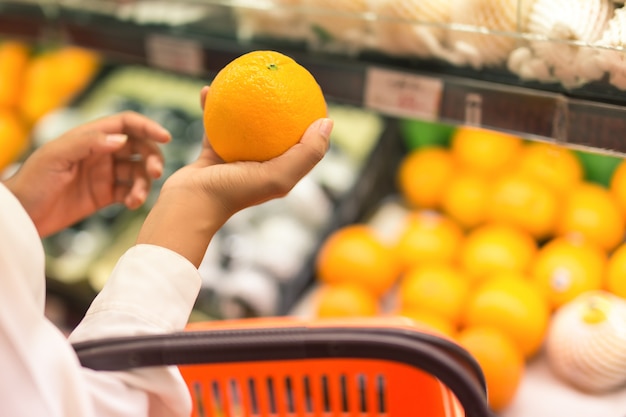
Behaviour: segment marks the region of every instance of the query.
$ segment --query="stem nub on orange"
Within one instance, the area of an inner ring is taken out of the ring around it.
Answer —
[[[297,143],[311,123],[327,116],[327,108],[324,96],[320,87],[311,73],[291,58],[275,51],[253,51],[237,58],[225,66],[213,80],[206,98],[204,112],[204,121],[207,138],[216,153],[226,162],[239,161],[265,161],[278,156]]]

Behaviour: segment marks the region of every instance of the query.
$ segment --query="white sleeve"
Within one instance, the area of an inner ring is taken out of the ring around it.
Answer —
[[[15,197],[0,183],[0,409],[2,415],[31,417],[91,417],[190,416],[191,404],[187,390],[176,367],[147,368],[128,372],[98,372],[82,368],[69,341],[44,315],[45,276],[43,247],[32,222]],[[132,248],[122,257],[104,290],[99,294],[83,321],[71,336],[71,342],[103,337],[167,332],[183,329],[200,286],[199,272],[184,258],[163,248],[142,245]]]

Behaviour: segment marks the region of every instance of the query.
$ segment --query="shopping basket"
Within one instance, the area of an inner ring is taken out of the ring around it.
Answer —
[[[77,343],[74,347],[83,366],[98,370],[114,371],[147,366],[178,365],[193,398],[193,417],[276,416],[365,416],[408,417],[413,416],[436,417],[486,417],[491,415],[487,404],[485,382],[479,366],[467,352],[452,341],[420,329],[404,321],[374,320],[330,320],[268,319],[259,318],[234,321],[220,321],[191,324],[185,331],[172,334],[117,338]]]

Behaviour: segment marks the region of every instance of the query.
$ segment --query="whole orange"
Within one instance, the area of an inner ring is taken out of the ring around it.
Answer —
[[[486,221],[488,212],[492,181],[490,177],[471,170],[463,170],[456,173],[444,189],[441,204],[441,210],[456,221],[467,230],[471,229],[480,225]]]
[[[623,243],[610,254],[608,262],[605,280],[605,289],[618,296],[626,299],[626,243]]]
[[[536,255],[538,248],[537,243],[529,233],[519,228],[510,225],[495,223],[487,223],[472,230],[466,237],[460,251],[459,259],[461,267],[468,273],[474,283],[478,283],[493,273],[503,271],[516,271],[523,272],[527,271]]]
[[[499,330],[488,326],[472,326],[464,329],[457,336],[458,343],[463,347],[476,359],[482,370],[486,381],[489,405],[496,412],[504,410],[514,399],[525,371],[525,362],[522,354],[511,339]]]
[[[515,170],[516,172],[524,174],[541,182],[557,193],[562,193],[567,191],[572,187],[582,181],[584,173],[582,163],[574,151],[563,146],[537,141],[531,141],[522,148]]]
[[[498,329],[510,337],[525,357],[530,357],[537,353],[542,344],[547,331],[551,309],[547,299],[539,288],[530,281],[526,275],[519,272],[500,272],[491,276],[472,292],[468,298],[463,317],[464,326],[472,326],[481,325],[490,326]]]
[[[523,140],[519,137],[501,132],[468,126],[458,127],[451,139],[451,151],[454,157],[463,168],[473,170],[490,175],[502,173],[510,168],[514,160],[518,157],[523,145]]]
[[[338,284],[328,284],[321,287],[316,295],[315,305],[316,317],[321,318],[363,317],[370,317],[378,315],[379,311],[379,301],[372,293],[357,285],[349,283],[340,283]]]
[[[620,207],[624,217],[626,217],[626,159],[621,161],[613,172],[610,180],[609,187],[611,193],[614,197]]]
[[[226,162],[239,161],[265,161],[278,156],[297,143],[311,123],[318,119],[327,116],[327,106],[321,89],[314,77],[308,70],[286,55],[273,51],[260,50],[245,54],[233,60],[220,70],[212,82],[206,98],[203,119],[208,140],[216,153]]]
[[[609,190],[598,184],[587,182],[581,182],[567,193],[557,227],[557,234],[562,235],[570,233],[578,233],[582,235],[608,251],[613,250],[623,241],[626,230],[626,224],[624,216],[614,195]]]
[[[9,165],[17,160],[27,149],[29,145],[29,136],[28,131],[22,120],[18,116],[15,111],[0,109],[0,172]]]
[[[464,274],[458,267],[450,264],[439,264],[435,263],[415,267],[411,269],[402,277],[398,290],[398,299],[401,312],[416,310],[428,311],[440,315],[455,326],[459,323],[469,292],[469,283]]]
[[[410,213],[406,218],[404,226],[399,235],[395,248],[401,267],[406,270],[416,265],[427,263],[446,263],[455,260],[464,237],[464,232],[458,224],[448,217],[438,212],[429,210],[418,210]]]
[[[352,224],[336,230],[324,241],[316,257],[316,274],[319,281],[325,283],[349,283],[358,285],[377,295],[383,295],[397,280],[399,273],[398,263],[392,248],[385,244],[372,228],[364,224]]]
[[[552,239],[540,248],[531,268],[531,278],[544,291],[547,296],[552,308],[556,309],[583,293],[588,291],[597,290],[602,287],[608,261],[608,256],[604,250],[594,243],[579,235],[569,235]]]
[[[0,108],[15,108],[19,102],[19,98],[23,88],[23,75],[26,69],[30,55],[30,47],[26,44],[19,41],[5,41],[0,44]]]
[[[397,170],[397,182],[399,191],[408,205],[414,208],[424,208],[435,209],[439,207],[445,188],[455,172],[455,163],[448,148],[435,146],[414,149],[403,158]]]
[[[489,220],[507,223],[520,228],[528,232],[538,240],[552,236],[556,227],[560,207],[558,197],[548,185],[527,175],[516,173],[506,173],[495,180],[488,205],[489,206],[487,215]]]

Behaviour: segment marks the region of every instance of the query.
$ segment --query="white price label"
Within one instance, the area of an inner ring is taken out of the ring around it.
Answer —
[[[192,75],[201,75],[204,66],[202,45],[198,42],[190,40],[174,38],[169,36],[161,35],[151,35],[146,38],[146,50],[147,60],[150,65],[159,68],[181,73]]]
[[[430,120],[437,120],[444,85],[441,79],[376,68],[371,68],[367,70],[366,79],[364,103],[366,107],[388,114],[396,116],[412,117]]]

